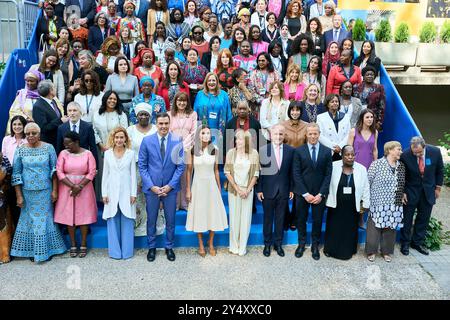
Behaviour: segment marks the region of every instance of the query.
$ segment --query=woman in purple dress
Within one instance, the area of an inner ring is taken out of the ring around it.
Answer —
[[[353,146],[355,151],[355,161],[363,165],[368,169],[371,164],[374,160],[378,159],[378,152],[377,145],[378,133],[376,129],[375,117],[375,113],[370,109],[364,109],[361,113],[357,122],[356,127],[351,129],[349,136],[348,144]]]

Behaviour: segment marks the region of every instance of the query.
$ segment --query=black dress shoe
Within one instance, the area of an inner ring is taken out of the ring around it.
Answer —
[[[32,258],[29,258],[31,262],[34,262],[35,261],[34,258],[30,257]]]
[[[285,255],[285,253],[281,246],[278,246],[274,247],[274,249],[280,257],[284,257]]]
[[[175,261],[176,256],[175,255],[174,251],[171,249],[166,249],[167,260],[168,259],[170,261]]]
[[[409,254],[409,246],[407,245],[402,245],[400,251],[403,255],[408,256]]]
[[[312,255],[313,259],[317,261],[318,260],[320,259],[319,247],[317,246],[313,246],[311,250],[312,251]]]
[[[147,256],[147,261],[152,262],[155,260],[156,254],[156,249],[154,248],[150,249],[149,250]]]
[[[269,245],[265,245],[263,252],[264,256],[269,257],[271,253],[271,246]]]
[[[301,258],[302,257],[305,250],[305,246],[303,245],[299,245],[296,250],[295,253],[295,255],[297,258]]]
[[[429,255],[429,253],[428,249],[423,246],[419,246],[412,244],[411,243],[411,248],[415,249],[416,250],[420,253],[424,255]]]

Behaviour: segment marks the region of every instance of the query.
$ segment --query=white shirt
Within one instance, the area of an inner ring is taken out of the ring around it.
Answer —
[[[309,151],[311,158],[312,159],[313,159],[312,154],[313,151],[312,148],[314,146],[316,147],[316,162],[318,158],[319,147],[320,149],[320,144],[318,141],[315,145],[313,145],[309,143],[307,143]]]
[[[80,127],[80,119],[75,123],[70,122],[70,131],[73,131],[73,127],[75,124],[75,132],[79,133]]]
[[[169,135],[168,133],[165,137],[164,144],[165,150],[167,153],[167,142]],[[161,137],[159,133],[157,133],[158,141],[158,142],[161,149],[161,143],[162,135]]]

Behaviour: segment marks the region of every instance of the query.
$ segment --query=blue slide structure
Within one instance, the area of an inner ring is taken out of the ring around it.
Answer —
[[[393,140],[399,141],[404,148],[408,146],[410,137],[421,134],[418,129],[383,65],[380,75],[386,94],[386,105],[384,125],[384,131],[380,133],[378,143],[381,157],[383,153],[383,146],[385,142]],[[16,92],[24,87],[24,75],[32,64],[38,63],[38,43],[35,35],[36,29],[36,23],[28,48],[14,50],[9,59],[4,73],[0,81],[0,95],[1,99],[0,118],[0,138],[3,138],[8,118],[9,109],[15,98]],[[175,242],[177,247],[195,247],[199,245],[195,233],[185,231],[186,211],[178,211],[176,218],[176,238]],[[92,231],[88,238],[88,245],[92,248],[107,248],[107,241],[106,222],[102,218],[102,211],[100,208],[98,216],[98,222],[91,227]],[[252,225],[248,245],[263,245],[262,227],[263,223],[263,212],[261,204],[257,203],[257,211],[252,217]],[[228,246],[229,240],[229,231],[217,232],[216,241],[217,246]],[[297,244],[297,231],[286,231],[284,239],[284,244]],[[147,242],[146,237],[135,237],[135,248],[147,248]],[[365,243],[365,230],[359,229],[359,243]],[[228,194],[223,190],[222,197],[228,213]],[[163,237],[159,237],[157,245],[163,247]],[[309,234],[311,231],[311,216],[307,228]],[[222,172],[221,181],[225,179]]]

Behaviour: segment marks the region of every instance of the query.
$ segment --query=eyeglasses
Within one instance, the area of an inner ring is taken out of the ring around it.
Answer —
[[[39,135],[39,132],[35,132],[34,131],[30,132],[26,132],[25,135],[28,136],[35,136]]]

